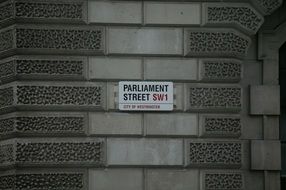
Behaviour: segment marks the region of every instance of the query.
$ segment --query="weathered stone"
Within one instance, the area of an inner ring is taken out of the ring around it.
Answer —
[[[113,166],[138,166],[142,165],[159,166],[179,166],[183,164],[183,141],[180,139],[164,139],[142,138],[107,138],[107,164]]]
[[[182,46],[183,44],[183,39],[182,35],[183,35],[182,29],[176,28],[143,28],[129,27],[125,28],[121,27],[109,27],[108,30],[108,54],[132,54],[139,55],[143,54],[158,55],[183,55],[183,50]]]

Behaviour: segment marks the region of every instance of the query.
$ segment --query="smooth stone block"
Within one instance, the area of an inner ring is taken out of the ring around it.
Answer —
[[[141,79],[142,77],[142,60],[138,58],[119,58],[99,57],[90,57],[89,60],[89,77],[91,80],[96,79]]]
[[[183,164],[183,141],[178,139],[169,139],[137,138],[107,138],[107,165],[137,166],[141,165],[148,166],[178,166]]]
[[[94,112],[89,114],[90,130],[90,134],[95,135],[142,135],[142,115],[140,114],[118,113],[104,113]]]
[[[127,28],[119,27],[110,27],[108,30],[108,54],[135,54],[140,55],[140,54],[163,55],[183,55],[183,33],[182,29],[178,28],[141,28],[131,27]]]
[[[96,190],[114,190],[115,188],[121,190],[143,190],[143,170],[141,169],[108,169],[102,170],[90,169],[89,172],[89,189]]]
[[[251,143],[251,169],[254,170],[281,170],[281,145],[279,140],[252,140]]]
[[[144,16],[144,23],[147,24],[162,24],[183,25],[196,25],[200,24],[201,20],[201,7],[199,3],[180,3],[158,2],[145,2],[144,5],[144,11],[145,9]]]
[[[88,1],[88,19],[89,23],[122,23],[137,24],[141,24],[142,20],[142,3],[140,2],[132,2],[104,1]]]
[[[277,85],[258,85],[256,86],[251,86],[250,89],[250,114],[257,115],[279,115],[280,113],[280,87]]]
[[[197,70],[198,72],[197,66],[198,64],[196,59],[192,59],[162,58],[146,58],[144,61],[144,67],[145,65],[144,71],[145,79],[154,80],[197,80],[198,74]]]
[[[146,177],[147,185],[146,183],[147,190],[195,190],[199,190],[199,171],[197,170],[189,170],[161,169],[148,169],[146,173]]]
[[[195,114],[169,113],[171,114],[145,114],[144,117],[144,123],[147,135],[161,135],[180,136],[197,136],[198,134],[198,116]]]

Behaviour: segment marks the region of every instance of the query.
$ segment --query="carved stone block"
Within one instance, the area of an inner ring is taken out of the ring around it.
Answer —
[[[6,190],[24,190],[28,189],[47,190],[53,190],[57,189],[64,190],[85,190],[87,186],[85,181],[87,177],[86,171],[76,170],[78,171],[71,170],[57,171],[51,170],[47,170],[41,171],[33,170],[28,172],[26,171],[9,171],[4,173],[0,175],[0,185],[1,189]]]
[[[36,1],[14,0],[10,0],[0,4],[0,25],[10,20],[19,21],[26,21],[40,22],[44,21],[53,22],[82,22],[86,21],[86,3],[80,0],[78,1],[66,1],[68,0],[60,1],[54,1],[44,0]]]
[[[245,35],[236,31],[237,30],[229,29],[185,29],[185,42],[186,40],[185,55],[188,56],[206,56],[229,57],[233,57],[244,58],[246,55],[250,45],[251,39]]]
[[[201,59],[200,62],[200,77],[199,77],[201,81],[212,82],[237,82],[241,80],[243,71],[242,65],[240,61],[232,59]]]
[[[191,85],[188,87],[189,93],[189,98],[188,105],[188,110],[192,111],[194,110],[199,111],[212,112],[210,111],[232,112],[237,112],[241,110],[242,102],[242,89],[238,86],[226,86],[222,85],[218,86],[204,85]]]
[[[12,139],[0,142],[0,151],[1,157],[0,164],[0,168],[14,167],[37,166],[51,166],[49,165],[73,166],[77,165],[84,166],[92,165],[93,166],[102,166],[105,162],[105,141],[102,139],[81,139],[77,138],[69,139],[63,139],[47,138],[45,139],[36,138],[32,139]]]
[[[216,171],[203,171],[202,174],[202,180],[203,190],[240,190],[244,189],[244,177],[243,173],[237,172]]]
[[[279,7],[282,5],[283,1],[284,0],[251,0],[252,4],[263,13],[266,15],[270,15],[273,12]]]
[[[65,57],[57,58],[51,57],[41,58],[33,57],[35,58],[27,57],[18,57],[20,56],[2,60],[0,63],[0,79],[2,82],[9,82],[18,79],[37,79],[44,80],[42,79],[57,80],[69,80],[73,79],[75,80],[84,79],[86,76],[86,71],[87,63],[86,59],[82,58],[63,58]]]
[[[41,136],[59,136],[66,135],[64,136],[73,135],[82,135],[86,133],[87,127],[87,115],[83,113],[77,113],[71,112],[73,113],[51,112],[40,112],[42,113],[34,112],[20,112],[18,113],[9,114],[0,116],[0,138],[5,138],[13,136],[21,136],[25,135],[34,136],[40,135]]]
[[[8,108],[12,109],[35,110],[68,110],[72,109],[77,110],[101,110],[105,109],[105,93],[106,95],[105,88],[106,88],[104,83],[84,83],[80,82],[64,83],[50,83],[32,82],[20,83],[14,82],[7,85],[2,86],[0,89],[0,112],[4,112]]]
[[[241,142],[237,141],[230,142],[230,141],[223,142],[221,141],[195,141],[189,140],[186,145],[187,151],[186,159],[188,166],[203,167],[210,167],[214,168],[218,167],[237,168],[241,167],[242,163],[242,159],[243,145]]]
[[[246,3],[231,3],[227,4],[215,3],[206,3],[208,4],[204,4],[204,24],[217,25],[233,25],[238,27],[238,28],[248,32],[251,34],[255,34],[258,30],[264,21],[263,16],[254,9],[250,4]]]
[[[56,54],[66,54],[70,53],[79,54],[103,54],[104,48],[104,32],[103,27],[91,27],[87,26],[83,27],[73,27],[51,26],[38,26],[17,25],[1,31],[0,32],[0,54],[10,55],[16,52],[22,54],[36,53],[47,54],[53,53]]]
[[[207,115],[200,115],[200,135],[204,137],[239,137],[241,134],[241,130],[242,126],[241,119],[238,115],[223,115],[209,114]]]

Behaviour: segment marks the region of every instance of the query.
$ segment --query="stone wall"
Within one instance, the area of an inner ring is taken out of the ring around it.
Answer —
[[[278,184],[279,168],[278,133],[271,133],[270,140],[265,140],[265,129],[277,121],[279,101],[277,99],[279,88],[262,85],[262,69],[261,62],[257,60],[256,33],[264,21],[264,15],[270,14],[283,2],[278,0],[266,1],[258,0],[226,1],[215,0],[203,1],[137,1],[63,0],[53,1],[1,0],[0,9],[0,153],[0,190],[24,190],[28,189],[47,190],[151,190],[256,190],[269,189],[265,184]],[[123,80],[174,81],[174,110],[170,112],[123,112],[118,110],[118,82]]]

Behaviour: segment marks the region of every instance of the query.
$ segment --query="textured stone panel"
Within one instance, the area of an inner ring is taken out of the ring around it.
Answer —
[[[60,171],[62,172],[51,171],[47,171],[17,172],[7,172],[1,175],[0,176],[0,185],[1,189],[6,190],[14,189],[17,190],[25,190],[29,189],[46,190],[84,190],[86,187],[85,181],[86,179],[86,173],[78,171]]]
[[[108,138],[107,141],[107,165],[137,166],[142,165],[146,166],[150,165],[151,166],[177,166],[183,164],[183,144],[182,140],[178,139],[164,139],[142,138]]]
[[[281,170],[281,144],[279,140],[252,140],[251,143],[251,169],[254,170]]]
[[[144,17],[145,15],[144,22],[146,24],[156,24],[163,25],[161,24],[174,25],[199,25],[201,20],[201,7],[199,3],[182,3],[162,2],[144,2]]]
[[[142,135],[143,131],[142,122],[143,118],[142,114],[116,113],[117,112],[111,113],[100,113],[92,112],[94,113],[89,113],[89,121],[90,125],[89,130],[90,128],[90,134],[95,135]]]
[[[185,34],[186,41],[185,54],[187,56],[207,56],[228,57],[245,57],[251,42],[251,39],[243,34],[231,29],[186,29]]]
[[[79,164],[82,166],[87,165],[100,166],[105,163],[105,143],[103,139],[80,139],[76,138],[72,139],[55,139],[49,138],[43,139],[36,138],[32,139],[14,139],[1,142],[1,155],[2,160],[0,163],[0,167],[11,166],[17,165],[18,166],[35,166],[39,165],[43,166],[52,165],[74,165]]]
[[[13,105],[14,103],[14,94],[13,87],[3,87],[5,88],[0,88],[0,109],[4,109]]]
[[[116,189],[125,190],[143,190],[144,184],[144,177],[143,170],[141,169],[110,169],[100,170],[90,169],[89,172],[89,189],[96,190],[112,190]]]
[[[5,82],[8,82],[20,78],[29,79],[33,79],[37,78],[41,79],[59,80],[72,79],[83,79],[85,75],[86,69],[86,60],[83,58],[61,58],[57,59],[53,58],[37,58],[17,57],[13,57],[8,59],[4,60],[0,64],[0,75],[1,73],[0,79]]]
[[[279,7],[282,5],[283,1],[284,0],[251,0],[254,6],[256,7],[266,15],[269,15],[273,12]]]
[[[116,23],[120,24],[124,23],[129,24],[141,24],[142,22],[142,3],[133,1],[135,2],[119,1],[120,2],[112,1],[88,1],[88,22],[91,23]]]
[[[84,11],[84,5],[83,1],[78,1],[70,2],[72,1],[52,2],[47,0],[45,1],[38,1],[40,2],[30,1],[16,0],[15,3],[15,14],[16,18],[24,18],[37,19],[35,18],[42,19],[64,19],[69,20],[67,19],[78,20],[82,20],[84,16],[83,9]]]
[[[13,18],[14,14],[14,9],[13,5],[11,1],[7,1],[5,2],[0,4],[0,25],[2,22],[6,22],[5,21],[10,19]]]
[[[7,29],[0,31],[0,53],[3,52],[4,52],[14,47],[14,33],[12,29]]]
[[[238,172],[229,172],[217,171],[219,172],[211,171],[204,171],[202,174],[203,183],[202,183],[204,187],[202,188],[205,190],[240,190],[244,189],[244,176],[242,173]]]
[[[254,8],[252,8],[250,4],[244,3],[234,3],[224,4],[214,3],[210,3],[208,4],[204,4],[205,17],[204,24],[208,24],[225,25],[232,24],[236,25],[242,29],[253,34],[255,34],[258,30],[264,21],[263,16],[258,13]]]
[[[183,113],[175,114],[176,113],[168,114],[148,114],[148,113],[144,115],[144,127],[146,131],[146,135],[155,135],[182,136],[198,136],[198,119],[196,114],[181,114]]]
[[[7,29],[0,31],[0,53],[6,51],[11,50],[5,54],[11,54],[16,51],[21,54],[36,53],[51,54],[49,53],[60,54],[65,54],[69,53],[80,54],[103,54],[104,48],[104,31],[103,27],[92,27],[88,26],[82,27],[70,27],[56,26],[52,25],[48,27],[39,25],[35,26],[31,25],[17,25]]]
[[[233,112],[237,112],[241,110],[242,104],[242,89],[238,86],[220,86],[200,85],[190,85],[189,88],[189,102],[188,109],[191,110],[195,110],[208,112],[216,110],[217,111],[228,112],[226,111]]]
[[[206,167],[226,167],[230,168],[235,167],[241,167],[242,163],[242,157],[243,147],[242,143],[241,143],[237,141],[232,142],[210,141],[193,141],[189,140],[191,141],[187,141],[186,147],[187,149],[187,153],[186,157],[187,159],[187,163],[189,166]]]
[[[230,59],[201,59],[200,62],[200,80],[208,82],[237,82],[241,80],[242,76],[243,70],[241,62],[236,60]]]
[[[146,183],[147,181],[146,188],[148,190],[190,190],[190,189],[194,190],[198,190],[199,188],[199,171],[197,170],[185,170],[165,169],[148,169],[146,173]]]
[[[189,59],[167,58],[145,58],[144,61],[144,71],[145,79],[150,80],[197,80],[197,60],[195,59]]]
[[[143,69],[142,68],[142,62],[141,58],[125,58],[119,57],[115,58],[107,57],[89,57],[89,77],[91,80],[102,79],[116,80],[131,79],[137,80],[142,78]]]
[[[108,53],[113,54],[136,54],[165,55],[183,55],[183,39],[182,35],[183,35],[182,29],[176,28],[141,28],[131,27],[127,28],[115,27],[110,27],[108,30]]]
[[[273,85],[258,85],[256,86],[251,86],[250,89],[250,114],[257,115],[279,115],[280,113],[280,88],[277,84],[277,86]]]
[[[239,137],[241,134],[242,127],[241,118],[237,115],[200,115],[200,124],[201,136],[208,137]]]
[[[86,20],[85,10],[86,10],[84,1],[62,1],[60,2],[44,0],[45,1],[34,1],[14,0],[10,0],[0,4],[0,23],[3,23],[7,21],[18,20],[22,21],[23,20],[31,20],[34,22],[48,21],[57,22],[82,22]]]
[[[14,135],[43,135],[47,136],[68,135],[82,135],[86,132],[87,124],[87,119],[85,114],[79,113],[52,113],[44,112],[40,113],[34,112],[28,112],[24,113],[20,113],[10,114],[0,116],[0,137],[4,137]]]

